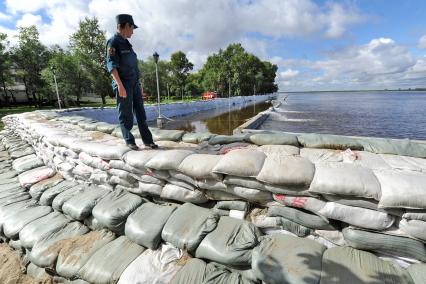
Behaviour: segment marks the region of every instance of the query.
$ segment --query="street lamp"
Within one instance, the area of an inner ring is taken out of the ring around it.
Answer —
[[[52,70],[55,86],[56,92],[58,103],[59,109],[61,109],[61,102],[58,90],[58,87],[56,77],[56,69],[55,65],[52,65],[51,68],[51,72]]]
[[[157,126],[158,128],[162,128],[163,126],[163,120],[161,116],[160,99],[159,80],[158,71],[158,67],[159,55],[156,51],[153,55],[154,60],[156,69],[156,75],[157,93],[157,103],[158,111]]]

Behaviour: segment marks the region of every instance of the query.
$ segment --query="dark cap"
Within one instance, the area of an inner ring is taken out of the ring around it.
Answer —
[[[116,17],[116,19],[117,25],[122,24],[128,23],[134,26],[135,29],[139,27],[138,26],[134,24],[134,22],[132,16],[128,14],[118,14]]]

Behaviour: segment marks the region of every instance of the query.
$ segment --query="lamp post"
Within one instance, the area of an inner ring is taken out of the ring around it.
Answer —
[[[51,72],[52,70],[55,86],[56,92],[58,103],[59,109],[61,109],[61,102],[58,90],[58,87],[56,77],[56,68],[53,64],[53,66],[51,66]]]
[[[156,51],[153,55],[154,60],[156,69],[156,75],[157,93],[157,105],[158,109],[157,126],[158,128],[162,128],[164,122],[161,116],[160,99],[159,80],[158,71],[158,67],[159,55]]]

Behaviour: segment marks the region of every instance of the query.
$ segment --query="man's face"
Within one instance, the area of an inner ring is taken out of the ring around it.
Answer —
[[[134,30],[134,26],[130,24],[126,23],[125,27],[123,31],[124,34],[126,38],[131,38],[132,35]]]

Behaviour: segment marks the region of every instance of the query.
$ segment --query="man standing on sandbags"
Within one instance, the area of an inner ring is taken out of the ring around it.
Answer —
[[[154,149],[159,147],[153,141],[152,135],[146,122],[146,116],[143,102],[143,98],[139,80],[140,76],[138,66],[137,56],[128,40],[132,36],[134,29],[139,28],[134,23],[132,16],[127,14],[120,14],[116,16],[117,28],[117,33],[107,41],[106,52],[106,63],[108,71],[113,76],[112,86],[117,102],[118,114],[119,122],[123,137],[128,147],[133,150],[139,149],[135,142],[135,138],[131,132],[133,125],[133,117],[135,113],[140,134],[143,142],[146,146]]]

